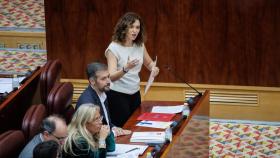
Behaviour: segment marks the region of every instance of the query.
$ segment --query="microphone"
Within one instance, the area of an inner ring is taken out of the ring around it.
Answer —
[[[166,141],[165,143],[155,145],[151,153],[151,154],[153,157],[154,158],[160,158],[163,152],[164,151],[165,151],[170,142]]]
[[[176,134],[179,129],[179,128],[184,121],[187,117],[186,115],[181,115],[183,116],[179,119],[181,120],[175,121],[170,125],[171,131],[172,129],[172,134]]]
[[[194,90],[197,94],[196,96],[192,97],[189,98],[186,102],[188,103],[190,110],[192,110],[201,96],[202,96],[202,93],[200,92],[195,88],[188,83],[183,80],[179,75],[176,75],[169,65],[166,65],[165,68],[175,79],[179,79],[180,82],[184,83],[189,87]]]
[[[161,145],[155,145],[154,149],[153,149],[151,154],[152,154],[153,157],[156,158],[160,157],[160,153],[161,149],[163,146],[163,144],[159,144]]]

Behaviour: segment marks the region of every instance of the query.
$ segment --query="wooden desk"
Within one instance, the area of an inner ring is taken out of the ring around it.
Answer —
[[[38,87],[40,76],[42,69],[38,67],[32,74],[20,87],[18,90],[11,92],[8,96],[0,105],[0,134],[8,130],[13,129],[21,129],[21,126],[22,120],[26,111],[32,104],[41,102],[40,101],[40,97]]]
[[[195,107],[190,114],[190,115],[181,125],[178,131],[173,136],[172,141],[169,145],[165,146],[164,150],[160,158],[189,158],[187,157],[196,158],[201,158],[208,157],[209,147],[209,91],[207,90],[199,100]],[[133,131],[159,131],[161,129],[134,126],[138,122],[136,119],[139,115],[145,112],[151,112],[152,106],[159,105],[179,105],[183,102],[170,102],[152,101],[147,102],[143,102],[140,108],[137,109],[126,123],[124,126],[125,129],[129,129]],[[142,143],[130,143],[130,139],[131,135],[126,136],[118,137],[116,141],[118,143],[140,144]],[[146,151],[140,158],[145,158],[147,151],[152,151],[153,147],[149,147]],[[177,114],[174,118],[174,120],[179,120],[182,114]],[[184,140],[185,137],[188,140]],[[191,137],[196,136],[193,138]]]

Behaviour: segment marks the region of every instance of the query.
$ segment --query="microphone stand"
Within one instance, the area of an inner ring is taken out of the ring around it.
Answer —
[[[187,120],[187,116],[183,116],[179,119],[181,120],[175,121],[170,125],[170,127],[172,130],[172,134],[175,135],[179,129],[179,128],[184,121],[186,118]]]
[[[168,72],[170,72],[175,79],[179,79],[180,82],[184,83],[189,87],[195,91],[198,94],[193,97],[191,97],[185,102],[187,102],[190,109],[190,110],[194,110],[193,109],[198,101],[202,95],[202,93],[197,90],[197,89],[193,87],[188,83],[183,80],[180,76],[175,74],[170,67],[170,66],[169,67],[168,65],[164,67],[166,68]]]
[[[167,147],[170,143],[171,142],[167,140],[163,143],[155,145],[153,151],[152,149],[152,154],[153,158],[160,158],[161,154],[162,156],[163,151],[165,151]]]

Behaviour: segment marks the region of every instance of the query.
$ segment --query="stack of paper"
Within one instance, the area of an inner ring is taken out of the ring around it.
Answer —
[[[131,137],[130,142],[136,142],[153,143],[164,143],[165,141],[165,132],[133,132],[132,136]]]

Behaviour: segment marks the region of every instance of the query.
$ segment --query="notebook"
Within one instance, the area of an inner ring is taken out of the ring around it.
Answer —
[[[172,114],[160,113],[153,113],[148,112],[144,113],[137,118],[137,120],[141,120],[154,121],[171,121],[172,119],[176,114]]]

